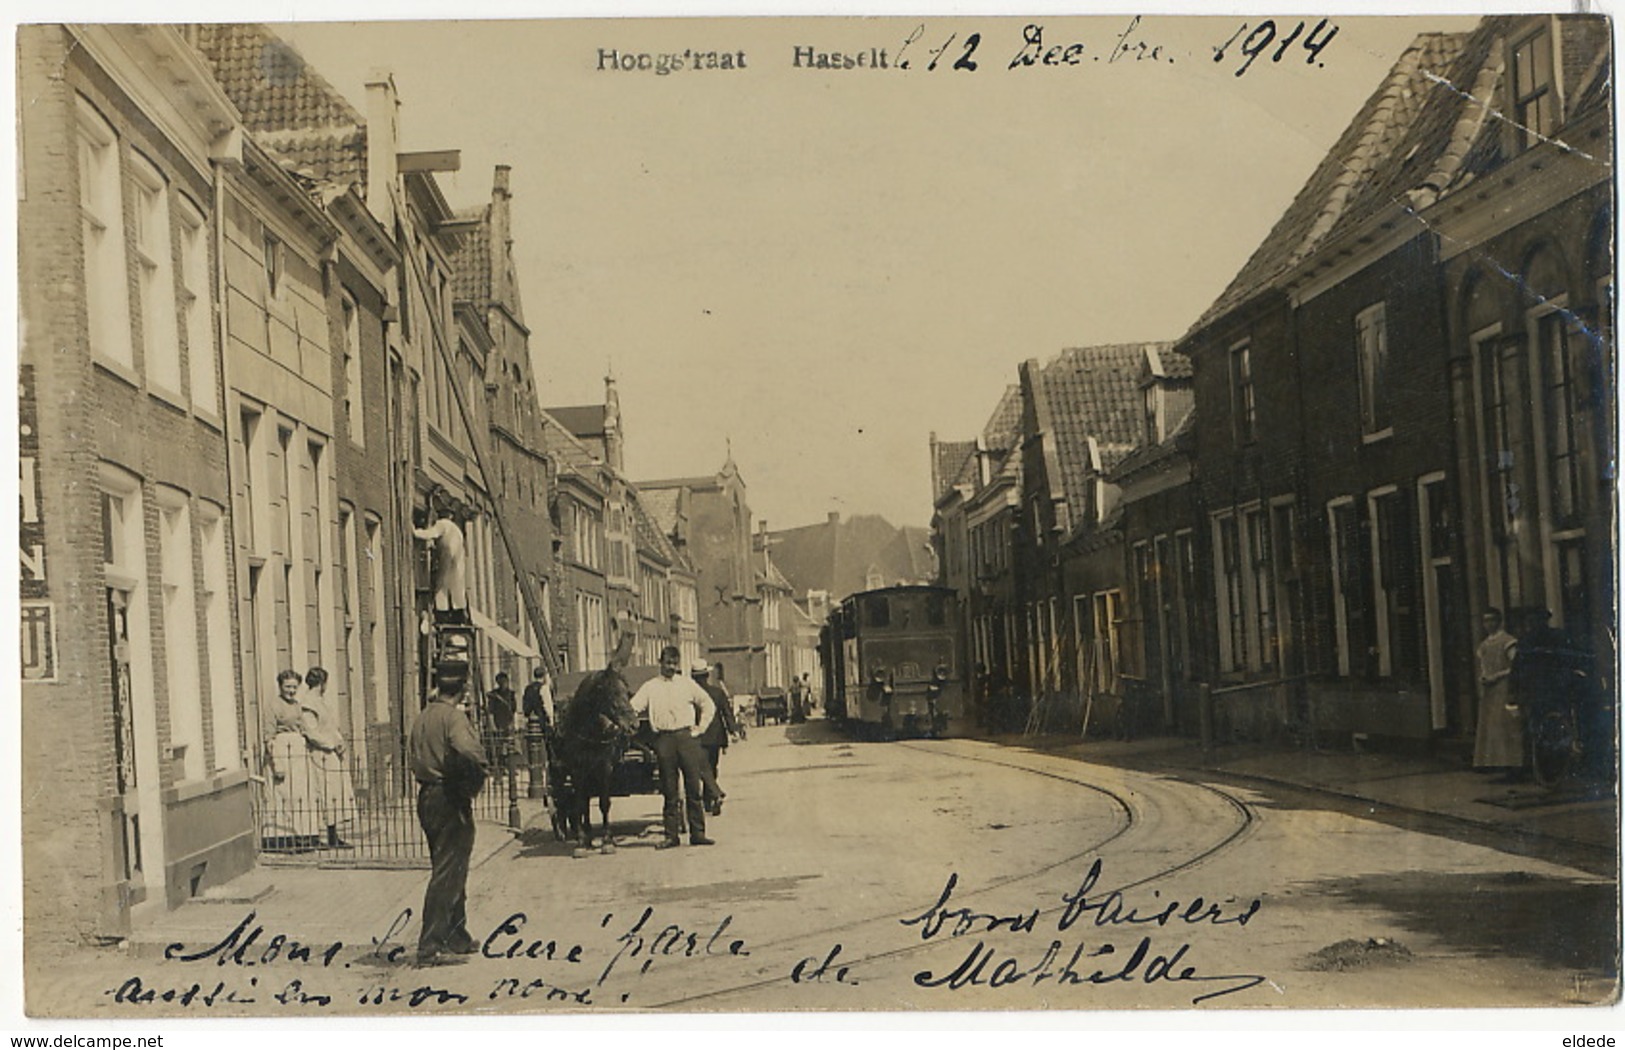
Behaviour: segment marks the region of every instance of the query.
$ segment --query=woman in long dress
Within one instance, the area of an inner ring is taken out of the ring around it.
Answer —
[[[321,811],[326,827],[327,845],[331,848],[343,849],[351,846],[340,837],[340,826],[354,820],[355,804],[352,782],[346,764],[346,749],[337,717],[330,708],[325,690],[329,677],[324,668],[312,667],[305,677],[306,689],[302,699],[305,710],[304,731],[309,752],[309,760],[320,789]]]
[[[1510,682],[1513,653],[1518,640],[1504,629],[1501,611],[1492,607],[1485,612],[1483,619],[1486,636],[1479,646],[1476,655],[1481,692],[1474,756],[1474,767],[1485,772],[1500,771],[1509,778],[1515,777],[1524,765],[1524,736],[1520,712],[1508,707],[1511,701]]]
[[[318,848],[322,814],[319,779],[312,765],[306,735],[306,708],[300,697],[302,680],[297,672],[286,668],[277,675],[278,699],[271,704],[267,721],[270,736],[266,752],[266,765],[270,786],[264,832],[264,848],[271,851],[306,851]]]

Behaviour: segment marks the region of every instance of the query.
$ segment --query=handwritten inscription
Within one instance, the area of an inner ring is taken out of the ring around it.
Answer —
[[[1297,42],[1305,55],[1304,62],[1323,69],[1324,63],[1319,60],[1321,53],[1338,33],[1338,28],[1322,17],[1304,37],[1307,22],[1300,21],[1277,41],[1278,29],[1275,20],[1267,19],[1252,27],[1249,33],[1249,23],[1244,23],[1224,44],[1214,48],[1213,62],[1222,64],[1228,56],[1226,50],[1239,39],[1243,40],[1238,50],[1246,59],[1233,73],[1238,78],[1246,73],[1256,59],[1275,45],[1271,61],[1278,64],[1291,52],[1296,53],[1292,46]]]
[[[829,49],[808,43],[794,45],[791,54],[791,68],[815,70],[886,70],[921,73],[948,72],[974,73],[988,68],[1006,71],[1057,69],[1090,65],[1140,64],[1171,65],[1190,56],[1155,38],[1141,16],[1133,16],[1116,35],[1091,42],[1046,35],[1045,25],[1035,22],[1024,25],[1011,51],[1006,34],[960,29],[933,32],[924,22],[915,26],[901,42],[877,42],[868,47]],[[1274,50],[1270,60],[1278,64],[1290,55],[1303,55],[1307,64],[1323,69],[1322,54],[1339,30],[1325,18],[1314,25],[1299,21],[1293,29],[1268,19],[1256,24],[1243,23],[1225,42],[1211,47],[1215,63],[1223,63],[1235,53],[1243,58],[1234,75],[1245,74],[1257,58]]]
[[[1193,948],[1188,941],[1160,951],[1152,936],[1144,936],[1123,956],[1111,941],[1094,945],[1051,939],[1032,962],[1033,953],[999,948],[988,941],[995,934],[1031,935],[1047,927],[1043,920],[1056,909],[1034,908],[1000,915],[953,904],[959,876],[949,875],[936,901],[922,912],[899,922],[918,929],[922,941],[981,935],[957,965],[945,971],[920,970],[912,978],[919,987],[957,990],[969,987],[1005,988],[1015,986],[1035,987],[1051,980],[1058,986],[1102,986],[1127,983],[1189,983],[1222,986],[1192,997],[1193,1004],[1254,988],[1265,980],[1264,975],[1239,973],[1205,974],[1186,960]],[[1124,927],[1245,927],[1262,906],[1259,898],[1232,912],[1198,895],[1187,900],[1132,901],[1117,889],[1095,893],[1104,865],[1096,859],[1075,890],[1064,893],[1052,930],[1064,934],[1087,919],[1096,930]]]
[[[261,1009],[327,1012],[377,1008],[416,1011],[489,1004],[515,1008],[623,1008],[645,989],[644,1002],[658,1002],[676,984],[689,991],[758,984],[763,970],[731,914],[671,921],[650,905],[631,912],[605,912],[588,934],[563,935],[553,922],[517,910],[493,925],[455,974],[404,969],[412,909],[402,909],[380,936],[312,944],[266,926],[252,910],[223,935],[200,945],[173,943],[164,950],[162,975],[132,974],[103,991],[113,1003],[133,1008],[167,1006],[200,1011],[257,1004]],[[1198,1004],[1263,984],[1264,976],[1209,965],[1197,955],[1247,927],[1260,911],[1261,901],[1216,900],[1202,895],[1164,896],[1160,889],[1102,889],[1104,863],[1096,859],[1069,890],[1020,908],[986,908],[968,905],[958,872],[949,872],[931,904],[898,917],[894,930],[908,930],[880,943],[812,942],[765,968],[783,988],[854,988],[891,979],[934,990],[1185,986]],[[913,968],[894,959],[940,945],[963,945],[945,963]],[[647,983],[669,970],[670,981]],[[1192,944],[1198,930],[1208,940]]]

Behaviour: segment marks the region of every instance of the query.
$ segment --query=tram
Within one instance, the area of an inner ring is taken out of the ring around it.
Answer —
[[[932,586],[900,586],[855,593],[835,608],[820,633],[828,717],[844,721],[856,734],[887,737],[947,735],[963,723],[967,692],[964,676],[956,661],[958,631],[956,594],[952,589]]]

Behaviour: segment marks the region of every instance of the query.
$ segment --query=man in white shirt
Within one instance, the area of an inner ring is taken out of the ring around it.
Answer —
[[[701,797],[707,761],[696,738],[713,719],[716,710],[710,695],[689,677],[681,674],[681,651],[675,646],[666,646],[660,656],[660,676],[648,681],[634,694],[631,703],[634,710],[647,717],[656,736],[655,748],[664,803],[664,839],[658,848],[665,849],[681,845],[679,831],[685,816],[692,846],[714,845],[714,841],[705,835],[705,808]],[[682,773],[683,795],[678,794],[678,773]]]

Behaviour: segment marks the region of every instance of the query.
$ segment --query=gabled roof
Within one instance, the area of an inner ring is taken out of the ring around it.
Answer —
[[[1086,486],[1098,450],[1101,471],[1109,471],[1135,446],[1141,424],[1138,376],[1147,350],[1166,348],[1167,343],[1133,343],[1067,349],[1042,368],[1024,367],[1023,372],[1030,383],[1037,428],[1051,437],[1053,456],[1049,461],[1061,476],[1048,479],[1074,509],[1088,506]]]
[[[292,44],[261,24],[203,24],[187,28],[187,36],[209,64],[219,84],[241,113],[246,127],[262,145],[289,169],[313,181],[364,186],[367,160],[365,120],[326,79],[304,60]]]
[[[1190,405],[1162,442],[1152,445],[1141,445],[1120,460],[1110,472],[1110,480],[1115,481],[1125,480],[1156,465],[1180,455],[1190,455],[1194,453],[1195,417],[1194,405]]]
[[[868,569],[875,565],[889,584],[902,580],[926,580],[933,570],[925,550],[929,532],[919,527],[896,528],[879,515],[858,515],[770,533],[773,564],[780,570],[797,595],[814,590],[826,590],[837,600],[865,588]]]
[[[1146,361],[1151,375],[1161,378],[1180,380],[1187,380],[1193,377],[1192,365],[1188,355],[1169,345],[1151,345],[1146,348]]]
[[[604,437],[606,412],[603,403],[592,405],[553,407],[545,410],[559,425],[569,430],[571,434],[581,439]]]
[[[1422,183],[1452,144],[1451,128],[1466,103],[1463,93],[1452,89],[1452,83],[1473,83],[1477,78],[1462,75],[1473,64],[1460,62],[1470,34],[1422,33],[1400,56],[1380,86],[1360,110],[1236,277],[1191,329],[1194,334],[1262,292],[1334,236],[1404,202],[1405,191]]]
[[[490,209],[488,205],[459,211],[456,218],[472,223],[464,228],[460,245],[451,258],[453,295],[455,299],[483,305],[491,301]]]
[[[568,467],[579,473],[588,468],[600,466],[601,462],[586,445],[576,438],[570,430],[553,417],[550,411],[543,409],[541,413],[545,450],[563,467]]]
[[[1010,384],[1006,388],[982,432],[982,437],[988,449],[1008,449],[1014,447],[1019,438],[1022,416],[1022,396],[1019,384]]]
[[[671,536],[677,525],[680,490],[675,488],[649,489],[640,484],[638,488],[640,504],[645,511],[664,535]]]
[[[933,478],[936,483],[936,490],[933,494],[934,501],[940,501],[943,496],[957,485],[967,480],[966,475],[971,473],[977,451],[977,441],[964,441],[936,442],[933,446]]]
[[[1559,19],[1561,76],[1572,88],[1552,136],[1559,150],[1572,148],[1561,141],[1565,126],[1610,104],[1611,84],[1610,24],[1605,17],[1593,15],[1502,15],[1485,18],[1471,33],[1420,35],[1400,57],[1234,280],[1190,330],[1194,334],[1301,268],[1316,266],[1318,252],[1388,216],[1408,216],[1474,184],[1507,162],[1508,99],[1506,43],[1535,17]]]
[[[698,476],[660,479],[637,482],[638,487],[644,491],[680,489],[697,489],[716,488],[719,483],[718,475]]]
[[[674,545],[649,514],[643,504],[643,495],[634,488],[629,488],[627,505],[636,530],[639,549],[651,552],[669,565],[679,564],[679,559]]]

